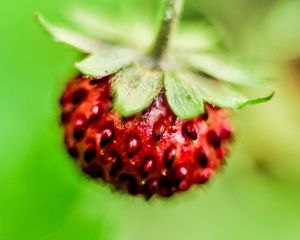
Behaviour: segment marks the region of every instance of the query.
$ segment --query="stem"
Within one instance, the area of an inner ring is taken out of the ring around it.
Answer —
[[[156,60],[159,62],[165,57],[168,51],[168,50],[172,36],[176,28],[177,23],[179,20],[181,13],[184,1],[185,0],[167,0],[166,8],[164,14],[159,31],[152,50],[151,52],[151,56]]]

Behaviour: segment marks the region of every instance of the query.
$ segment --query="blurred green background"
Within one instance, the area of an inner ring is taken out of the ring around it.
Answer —
[[[204,17],[215,24],[222,33],[231,50],[245,56],[264,59],[263,67],[273,76],[272,84],[276,90],[276,96],[271,102],[239,111],[234,116],[237,131],[236,142],[226,168],[205,189],[196,189],[170,200],[153,199],[149,202],[113,192],[106,186],[96,184],[85,179],[73,165],[64,150],[61,130],[58,121],[59,114],[57,101],[64,84],[75,72],[72,63],[80,57],[77,52],[63,45],[54,43],[35,21],[34,12],[40,12],[54,20],[60,21],[70,5],[87,6],[115,19],[138,18],[152,23],[154,30],[157,25],[159,0],[13,0],[0,2],[0,27],[1,31],[0,46],[1,91],[0,98],[1,109],[0,128],[0,240],[39,240],[62,239],[67,240],[86,239],[93,240],[112,239],[121,240],[180,239],[201,240],[251,239],[295,240],[300,238],[300,35],[300,1],[270,0],[187,0],[183,20],[196,21]]]

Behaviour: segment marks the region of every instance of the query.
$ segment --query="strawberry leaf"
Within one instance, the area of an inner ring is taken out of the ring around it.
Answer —
[[[164,81],[166,92],[166,96],[169,104],[173,111],[179,118],[184,119],[190,119],[198,116],[204,113],[204,104],[202,99],[199,94],[189,83],[185,81],[184,77],[180,77],[166,73]]]
[[[264,102],[270,100],[273,96],[275,92],[265,89],[246,86],[242,86],[238,87],[235,85],[196,75],[192,74],[186,74],[186,79],[192,82],[194,86],[198,89],[203,99],[209,103],[217,106],[226,108],[239,109],[245,106]]]
[[[135,53],[131,51],[122,49],[123,50],[112,50],[108,52],[104,53],[98,53],[94,55],[92,55],[88,57],[82,61],[75,64],[75,65],[80,71],[81,72],[85,74],[96,78],[100,78],[115,73],[121,69],[129,65],[133,62],[136,57]]]
[[[37,15],[38,20],[43,27],[50,33],[57,42],[61,42],[69,45],[80,51],[84,52],[85,53],[93,53],[98,52],[103,48],[103,44],[99,41],[93,38],[85,36],[85,35],[79,33],[63,27],[57,26],[49,22],[43,17],[41,15]]]
[[[112,82],[112,89],[114,97],[114,107],[122,116],[127,117],[131,116],[137,113],[142,111],[150,105],[153,100],[158,94],[162,87],[162,73],[158,71],[146,69],[143,65],[135,64],[122,70],[113,77]]]
[[[206,75],[208,75],[215,79],[235,84],[244,85],[256,85],[265,82],[265,79],[257,76],[251,71],[239,65],[238,63],[227,57],[215,54],[202,53],[197,55],[193,54],[185,55],[183,57],[187,64],[189,68],[190,68]]]

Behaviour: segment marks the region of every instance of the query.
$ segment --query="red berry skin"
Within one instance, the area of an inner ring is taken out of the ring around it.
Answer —
[[[98,80],[83,76],[78,76],[70,81],[67,85],[60,102],[62,113],[61,119],[64,127],[66,147],[71,157],[75,159],[82,170],[92,178],[100,178],[113,185],[116,189],[126,191],[133,195],[140,194],[148,199],[154,194],[164,197],[169,197],[178,192],[186,191],[194,185],[202,185],[209,181],[214,172],[224,163],[224,156],[227,155],[232,136],[232,129],[228,119],[228,111],[206,104],[206,113],[194,119],[184,120],[177,118],[170,108],[163,92],[157,96],[147,109],[129,118],[123,118],[113,109],[110,80],[112,75]]]

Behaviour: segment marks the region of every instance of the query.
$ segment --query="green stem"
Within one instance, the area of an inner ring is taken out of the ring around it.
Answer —
[[[181,15],[182,7],[183,9],[184,0],[167,0],[166,8],[164,14],[164,16],[161,23],[161,26],[151,52],[151,56],[158,62],[160,62],[167,54],[173,34],[176,28],[177,22],[178,22]]]

